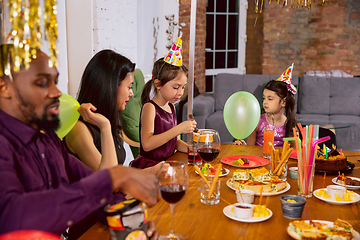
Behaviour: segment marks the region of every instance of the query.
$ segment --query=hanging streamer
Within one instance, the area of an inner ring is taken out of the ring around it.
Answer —
[[[9,0],[6,7],[9,9],[9,19],[11,30],[9,33],[4,33],[0,36],[5,36],[2,42],[4,44],[13,44],[13,49],[3,46],[2,53],[9,51],[11,52],[3,57],[0,62],[0,78],[4,74],[11,77],[10,62],[12,63],[13,71],[16,72],[24,68],[28,70],[31,59],[35,59],[37,54],[37,50],[40,49],[42,37],[40,15],[41,17],[41,9],[39,4],[39,0]],[[57,66],[57,54],[58,52],[56,44],[58,33],[56,16],[57,14],[57,10],[56,6],[57,0],[44,0],[44,17],[45,37],[49,44],[49,67]]]
[[[281,4],[285,7],[289,5],[293,8],[300,8],[300,7],[311,10],[311,1],[313,0],[286,0],[280,1],[282,0],[277,0],[278,5],[279,4]],[[255,0],[255,13],[262,13],[263,8],[263,4],[264,0],[260,0],[262,2],[260,4],[258,0]],[[326,2],[326,0],[321,0],[323,6]],[[269,0],[269,4],[271,4],[271,0]]]

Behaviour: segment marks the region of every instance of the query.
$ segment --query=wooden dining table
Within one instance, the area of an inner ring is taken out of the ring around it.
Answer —
[[[226,183],[228,179],[232,177],[234,171],[239,168],[223,164],[224,167],[230,170],[229,175],[221,177],[221,197],[227,201],[221,201],[215,205],[206,205],[200,202],[200,193],[198,189],[200,185],[200,178],[193,166],[188,165],[189,186],[184,197],[176,204],[174,217],[175,232],[193,240],[204,239],[291,239],[286,230],[290,222],[294,220],[286,218],[283,215],[280,200],[280,196],[284,194],[298,194],[297,179],[290,178],[288,173],[287,180],[291,187],[288,191],[279,195],[269,196],[263,196],[262,200],[262,204],[266,204],[266,207],[272,211],[273,215],[267,220],[260,222],[247,223],[231,219],[223,213],[223,209],[228,206],[227,202],[232,204],[237,202],[235,192]],[[349,222],[360,233],[360,202],[348,204],[340,205],[329,203],[312,196],[308,198],[303,211],[301,220],[323,220],[333,222],[338,218]],[[149,220],[155,222],[156,228],[160,235],[169,233],[171,222],[171,217],[169,204],[162,199],[153,207],[148,209],[148,214]],[[223,144],[219,155],[212,164],[218,164],[223,157],[237,155],[241,155],[262,156],[262,147],[258,146],[235,145]],[[110,235],[108,227],[102,223],[98,222],[86,232],[78,239],[85,240],[106,240],[110,239]],[[343,151],[349,162],[355,163],[355,167],[351,173],[346,174],[346,176],[360,177],[360,152],[354,151]],[[332,180],[336,175],[327,174],[325,178],[323,173],[315,173],[314,182],[314,190],[333,184]],[[176,152],[169,160],[176,160],[187,163],[187,153]],[[297,166],[297,159],[289,159],[288,167]],[[258,204],[260,199],[259,195],[255,197],[253,204]],[[356,193],[360,194],[360,190],[352,190]],[[269,169],[269,163],[264,167]]]

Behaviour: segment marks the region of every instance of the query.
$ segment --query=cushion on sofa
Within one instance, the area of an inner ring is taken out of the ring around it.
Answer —
[[[214,84],[214,91],[213,95],[215,99],[215,109],[216,111],[225,109],[223,108],[228,98],[234,93],[241,91],[246,91],[252,93],[256,97],[259,102],[260,106],[262,106],[263,92],[263,86],[271,80],[275,80],[280,76],[274,75],[267,75],[247,74],[243,75],[239,74],[233,74],[221,73],[216,76]],[[299,80],[299,76],[293,76],[292,81],[293,85],[298,85]],[[295,96],[297,102],[297,93]]]
[[[360,116],[360,78],[330,78],[330,114],[342,115],[351,115]]]
[[[299,92],[298,113],[303,114],[330,114],[330,100],[329,102],[330,94],[330,81],[326,78],[317,77],[304,75],[301,80],[299,86]]]

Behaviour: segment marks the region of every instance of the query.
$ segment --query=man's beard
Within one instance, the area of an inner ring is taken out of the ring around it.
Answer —
[[[41,119],[33,119],[33,123],[39,127],[39,129],[42,129],[46,131],[55,131],[59,128],[60,124],[59,126],[60,121],[58,115],[54,116],[52,120],[48,120],[46,116],[46,114],[44,114]]]
[[[46,109],[51,105],[55,103],[59,102],[59,99],[54,99],[54,101],[46,106],[44,110],[44,112],[41,118],[37,117],[35,111],[34,112],[35,107],[29,102],[24,100],[19,93],[18,98],[20,105],[20,109],[22,109],[24,114],[28,116],[27,117],[29,121],[29,125],[36,125],[40,131],[40,129],[41,129],[45,131],[54,131],[58,129],[59,127],[59,123],[60,121],[58,115],[55,115],[51,117],[53,118],[49,120],[46,114]]]

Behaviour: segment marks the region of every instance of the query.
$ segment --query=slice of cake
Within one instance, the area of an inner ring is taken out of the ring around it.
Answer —
[[[347,165],[347,159],[343,153],[340,154],[336,149],[332,149],[328,154],[327,158],[323,155],[317,155],[315,158],[315,168],[316,170],[335,171],[341,171],[346,169]]]

